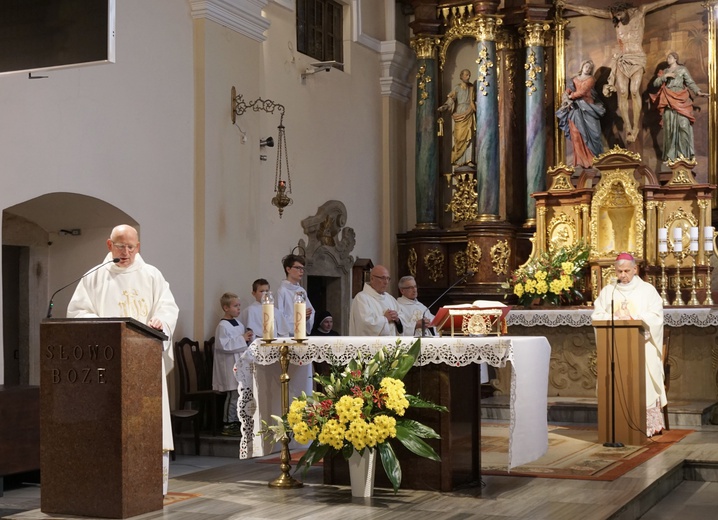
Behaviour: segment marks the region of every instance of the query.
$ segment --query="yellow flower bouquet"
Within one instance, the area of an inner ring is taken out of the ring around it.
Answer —
[[[396,439],[416,455],[439,461],[440,457],[424,439],[440,437],[433,429],[404,416],[409,408],[428,408],[443,412],[448,409],[407,393],[402,380],[420,353],[420,343],[418,339],[408,351],[398,347],[391,351],[384,347],[366,362],[361,359],[352,360],[346,367],[333,366],[330,376],[315,375],[314,379],[321,387],[322,391],[315,391],[310,395],[303,394],[292,401],[286,417],[272,416],[277,424],[269,427],[265,422],[259,434],[270,435],[277,441],[291,434],[300,444],[312,443],[299,462],[297,468],[307,468],[333,452],[340,452],[347,461],[354,451],[362,453],[366,450],[378,450],[382,465],[395,491],[399,488],[402,476],[399,462],[389,440]]]
[[[512,273],[511,279],[503,287],[507,289],[512,289],[513,294],[518,297],[519,304],[529,307],[536,299],[551,305],[568,305],[580,303],[583,299],[583,295],[578,287],[581,278],[587,265],[590,251],[590,247],[583,242],[579,242],[574,245],[547,252],[535,259],[531,259]]]

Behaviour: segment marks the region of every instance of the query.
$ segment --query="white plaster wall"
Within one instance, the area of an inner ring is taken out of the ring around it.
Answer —
[[[54,71],[45,80],[28,80],[26,74],[0,76],[0,208],[6,208],[46,193],[71,192],[93,196],[121,209],[140,224],[143,257],[163,271],[181,308],[177,337],[210,338],[221,313],[216,299],[227,289],[239,293],[247,305],[253,279],[267,277],[275,289],[283,277],[280,260],[304,237],[300,222],[330,198],[343,201],[348,208],[348,225],[357,231],[357,243],[353,254],[380,263],[389,259],[377,258],[383,216],[380,212],[382,130],[379,58],[375,51],[351,41],[351,31],[346,33],[347,71],[322,72],[302,82],[300,74],[313,60],[296,52],[294,12],[271,2],[264,11],[272,22],[264,42],[257,42],[213,22],[203,21],[202,46],[193,43],[198,34],[187,2],[175,0],[123,0],[117,3],[117,62],[113,64]],[[272,135],[276,141],[279,115],[249,112],[237,122],[247,135],[247,143],[242,145],[239,128],[230,121],[230,90],[233,85],[248,101],[260,97],[283,103],[294,201],[281,218],[271,204],[277,147],[265,149],[269,161],[260,162],[259,139]],[[48,294],[96,264],[104,256],[107,227],[90,228],[50,249]],[[363,11],[383,17],[382,3],[364,2]],[[65,306],[70,294],[61,296],[56,309]],[[205,263],[195,271],[195,254]],[[195,165],[196,149],[204,152]],[[201,195],[195,207],[195,189]]]
[[[221,313],[217,301],[222,292],[230,290],[239,294],[245,307],[251,302],[251,284],[257,277],[267,278],[274,290],[283,278],[281,260],[304,237],[300,221],[316,213],[318,207],[328,200],[337,199],[345,202],[348,212],[348,225],[358,231],[354,256],[369,257],[377,262],[377,240],[381,218],[378,206],[381,171],[381,107],[379,58],[375,52],[353,42],[346,43],[351,72],[321,72],[302,80],[301,73],[315,60],[296,52],[295,13],[271,3],[264,11],[272,22],[266,34],[266,41],[258,43],[208,22],[206,32],[208,47],[205,51],[207,96],[206,221],[205,309],[204,337],[211,336]],[[294,203],[286,208],[282,219],[272,203],[277,147],[260,150],[259,140],[271,135],[277,142],[280,114],[247,111],[233,127],[228,115],[231,85],[249,102],[260,98],[282,104],[286,110],[284,120]],[[241,143],[241,130],[247,133],[247,144]],[[259,161],[260,153],[268,155],[268,161]],[[212,144],[211,135],[215,135],[216,146]],[[383,14],[377,4],[376,15]]]
[[[117,62],[111,64],[47,72],[48,79],[28,80],[26,73],[0,76],[0,183],[0,208],[5,208],[50,192],[73,192],[95,196],[121,209],[142,224],[142,256],[161,269],[170,282],[181,309],[181,318],[193,314],[192,280],[193,95],[192,26],[187,3],[174,0],[123,0],[117,3]],[[77,243],[79,248],[50,248],[50,264],[59,266],[74,264],[88,269],[105,255],[104,241],[97,243],[94,253],[84,241],[95,236],[88,230]],[[67,283],[77,270],[51,269],[48,285],[52,290]],[[54,251],[73,258],[53,258]]]

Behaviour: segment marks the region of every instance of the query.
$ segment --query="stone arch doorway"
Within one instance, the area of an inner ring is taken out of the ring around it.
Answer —
[[[78,278],[101,259],[103,243],[115,225],[122,223],[138,226],[133,218],[112,204],[97,198],[76,193],[56,192],[42,195],[3,209],[2,218],[2,283],[3,291],[2,310],[2,343],[0,361],[0,384],[39,385],[39,324],[47,316],[49,296],[61,287]],[[63,317],[75,286],[71,286],[57,294],[54,300],[53,317]]]

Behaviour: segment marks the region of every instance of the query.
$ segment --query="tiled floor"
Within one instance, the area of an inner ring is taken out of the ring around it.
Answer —
[[[347,487],[321,485],[322,470],[313,467],[304,478],[304,488],[289,490],[278,490],[267,487],[267,482],[280,475],[276,465],[258,463],[254,460],[240,461],[233,458],[178,456],[171,466],[170,491],[197,494],[202,496],[173,504],[160,511],[139,516],[133,520],[166,519],[170,520],[273,519],[300,519],[307,518],[352,520],[357,519],[450,519],[479,518],[491,520],[508,519],[595,520],[613,518],[624,520],[637,518],[656,519],[702,520],[715,517],[718,510],[718,477],[718,453],[718,426],[702,426],[680,442],[612,483],[580,480],[484,476],[484,489],[476,487],[450,493],[402,490],[395,496],[390,490],[378,489],[373,499],[353,499]],[[0,500],[0,516],[16,520],[72,518],[67,516],[45,515],[39,511],[39,487],[31,486],[9,491]],[[684,460],[709,462],[701,471],[692,472],[714,482],[684,481]],[[667,497],[650,509],[667,492]]]

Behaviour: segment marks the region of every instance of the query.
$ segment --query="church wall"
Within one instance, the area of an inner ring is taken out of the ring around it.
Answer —
[[[117,63],[41,73],[49,78],[29,80],[26,72],[0,76],[0,155],[3,160],[0,169],[0,207],[5,208],[47,193],[71,192],[89,195],[104,200],[129,214],[141,225],[144,257],[164,272],[180,305],[182,317],[192,315],[192,257],[186,253],[192,244],[192,172],[193,168],[192,131],[192,27],[186,4],[172,0],[125,0],[117,3]],[[88,269],[100,261],[106,252],[104,240],[98,241],[91,228],[85,228],[73,248],[63,248],[56,253],[50,248],[49,264],[73,265]],[[51,269],[47,282],[49,293],[73,279],[64,269]],[[36,310],[44,315],[45,308]]]
[[[381,236],[393,236],[379,205],[382,182],[382,103],[378,51],[354,41],[350,22],[345,33],[345,71],[321,72],[302,81],[301,74],[314,60],[295,51],[294,12],[270,1],[263,11],[271,23],[262,43],[208,20],[192,20],[188,3],[174,0],[124,0],[117,5],[117,63],[48,72],[49,79],[28,80],[26,73],[0,76],[0,153],[2,157],[0,207],[6,208],[49,192],[71,192],[96,197],[124,212],[140,225],[143,257],[163,271],[181,308],[177,337],[210,338],[220,314],[216,300],[225,289],[240,293],[244,306],[250,302],[251,281],[260,276],[267,277],[275,289],[282,278],[281,259],[304,237],[300,222],[328,200],[342,200],[348,208],[348,225],[358,232],[354,256],[381,261]],[[269,99],[286,106],[285,124],[294,203],[286,209],[282,218],[271,204],[277,147],[260,150],[259,139],[272,135],[276,142],[279,114],[249,111],[233,126],[230,119],[230,90],[233,85],[246,100]],[[86,271],[105,255],[105,224],[100,228],[84,227],[82,236],[49,253],[48,293],[70,281],[73,261]],[[383,4],[362,3],[364,16],[385,16]],[[247,143],[242,145],[240,128],[246,133]],[[260,153],[268,155],[266,162],[258,160]]]

